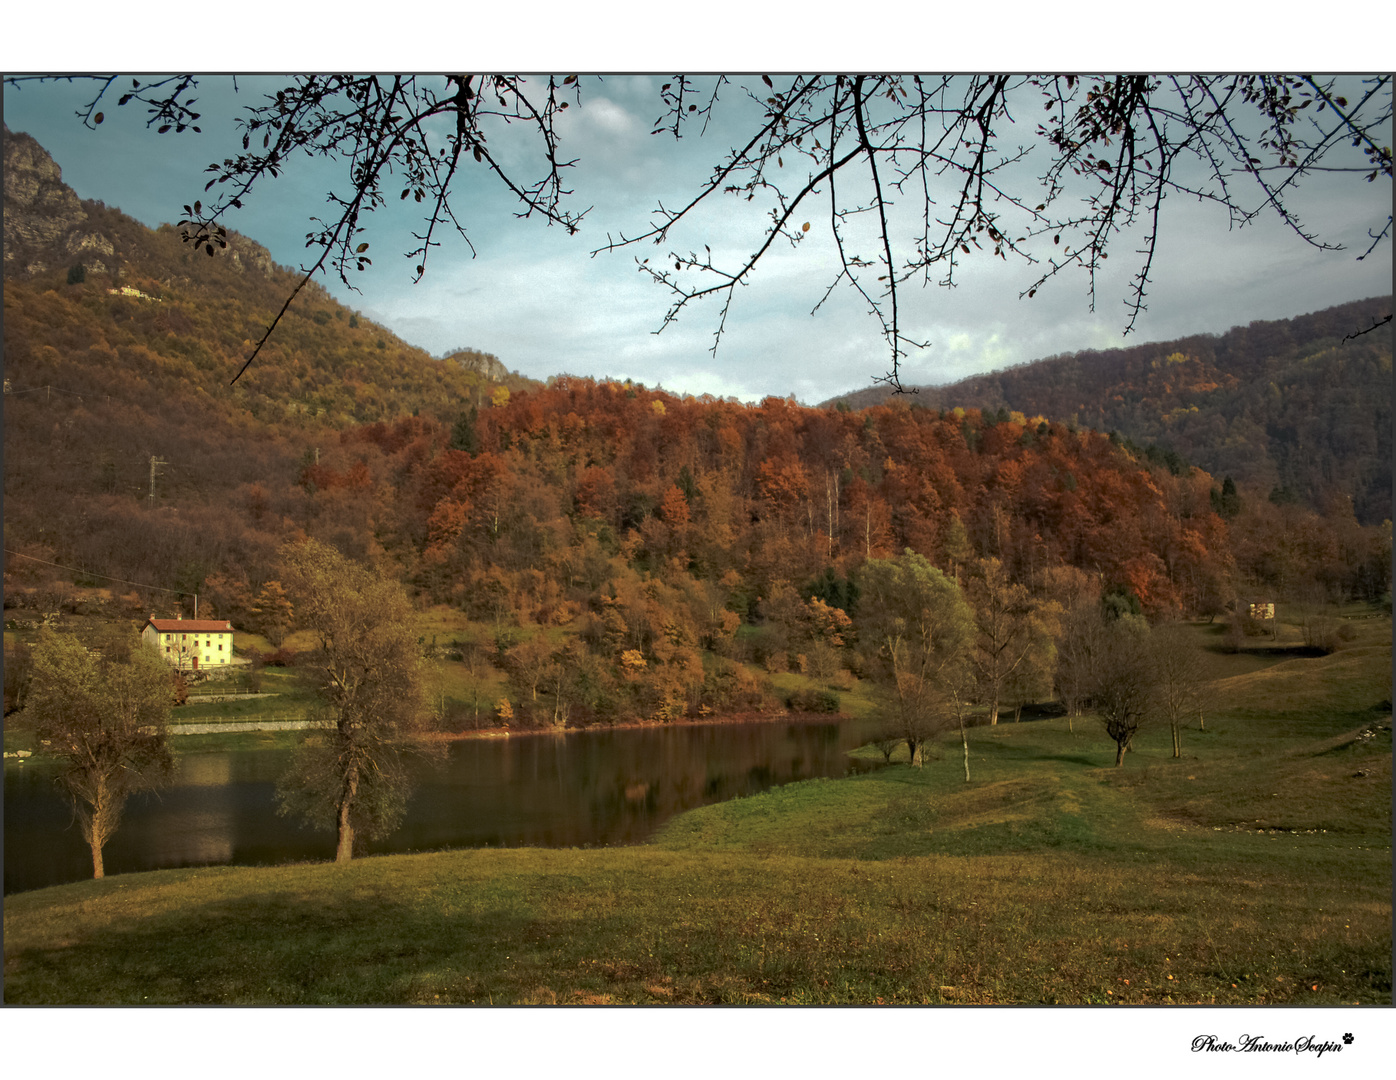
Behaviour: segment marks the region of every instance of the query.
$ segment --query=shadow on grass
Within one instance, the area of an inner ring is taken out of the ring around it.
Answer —
[[[145,918],[127,928],[92,931],[84,941],[66,941],[59,947],[8,952],[4,995],[8,1003],[79,1004],[356,1004],[431,1003],[443,996],[455,1003],[514,1001],[539,979],[528,977],[528,959],[551,935],[562,932],[594,940],[621,939],[627,932],[618,916],[592,919],[584,931],[561,921],[504,908],[450,914],[420,902],[398,901],[378,895],[329,896],[265,893],[238,900],[212,901]]]
[[[993,747],[995,757],[1009,760],[1024,761],[1057,762],[1091,768],[1098,768],[1113,765],[1113,752],[1108,753],[1104,751],[1091,757],[1087,753],[1053,752],[1045,751],[1039,748],[1019,746],[1011,744],[1000,744]]]
[[[1331,655],[1331,651],[1326,651],[1316,646],[1296,645],[1283,646],[1245,647],[1234,649],[1224,642],[1211,642],[1202,647],[1207,651],[1218,655],[1233,656],[1247,656],[1273,660],[1284,660],[1302,658],[1320,658]]]

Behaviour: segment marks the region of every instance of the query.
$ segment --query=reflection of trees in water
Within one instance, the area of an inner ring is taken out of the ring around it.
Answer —
[[[842,776],[858,765],[845,753],[861,741],[855,724],[764,722],[744,725],[701,725],[515,736],[507,740],[469,740],[453,745],[450,761],[442,774],[424,778],[402,831],[387,840],[380,850],[476,844],[572,846],[638,842],[670,817],[697,806],[756,793],[776,785],[818,776]],[[458,832],[446,836],[448,821]]]
[[[590,846],[640,842],[670,817],[701,805],[747,795],[800,779],[840,775],[864,767],[845,753],[864,740],[857,721],[801,723],[779,722],[582,732],[454,743],[446,762],[423,773],[401,829],[369,847],[379,853],[475,846]],[[138,797],[128,807],[126,824],[114,839],[108,857],[113,872],[208,864],[264,864],[323,857],[324,838],[275,816],[273,779],[285,768],[286,751],[253,750],[180,757],[176,785],[157,796]],[[49,780],[29,766],[6,770],[7,888],[33,888],[84,877],[83,846]]]
[[[178,757],[176,764],[175,783],[181,786],[189,786],[200,787],[225,785],[232,780],[232,754],[195,754]]]

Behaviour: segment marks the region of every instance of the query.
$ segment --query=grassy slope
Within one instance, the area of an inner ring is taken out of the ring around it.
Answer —
[[[729,1001],[1391,1003],[1391,720],[1371,707],[1389,692],[1390,646],[1364,641],[1329,658],[1278,661],[1217,683],[1205,731],[1188,730],[1181,761],[1171,760],[1166,730],[1146,733],[1121,771],[1094,722],[1057,720],[972,731],[973,784],[965,785],[957,742],[919,771],[903,765],[841,781],[811,781],[682,815],[645,847],[587,851],[487,850],[364,859],[344,869],[329,865],[164,871],[69,885],[6,898],[5,993],[7,1002],[454,1003]]]

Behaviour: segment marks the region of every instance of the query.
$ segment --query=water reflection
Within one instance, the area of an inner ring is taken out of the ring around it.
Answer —
[[[469,740],[452,744],[445,763],[422,774],[403,825],[392,835],[368,846],[374,853],[476,846],[589,846],[640,842],[672,815],[704,804],[756,793],[772,786],[818,776],[841,776],[866,766],[847,757],[847,750],[866,741],[863,724],[848,722],[723,724]],[[180,756],[175,784],[162,792],[131,798],[120,830],[104,850],[107,873],[204,864],[261,864],[330,858],[333,835],[304,829],[275,814],[274,786],[289,761],[289,751],[264,749]],[[90,858],[70,811],[42,769],[30,764],[5,767],[5,893],[90,877]]]

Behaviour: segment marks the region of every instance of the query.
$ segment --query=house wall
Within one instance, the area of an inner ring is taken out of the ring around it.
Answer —
[[[203,670],[229,665],[232,660],[233,641],[231,632],[160,632],[148,623],[142,633],[142,639],[171,665],[186,670]],[[193,661],[197,658],[197,666]]]

